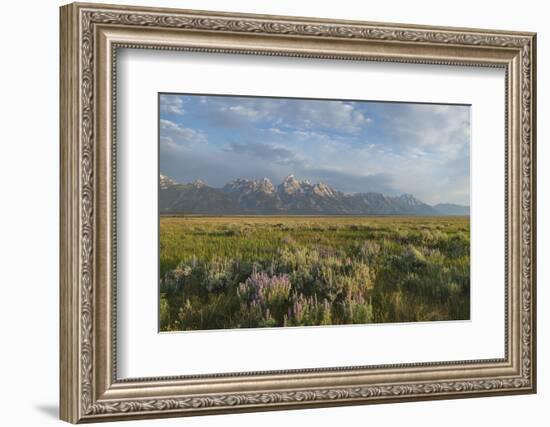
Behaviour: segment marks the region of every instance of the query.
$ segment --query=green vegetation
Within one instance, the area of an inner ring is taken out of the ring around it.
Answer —
[[[262,216],[248,217],[192,217],[160,217],[160,323],[162,331],[349,324],[470,319],[470,252],[469,217],[315,217]]]

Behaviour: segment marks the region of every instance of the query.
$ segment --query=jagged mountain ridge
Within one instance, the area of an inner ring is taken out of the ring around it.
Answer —
[[[306,180],[298,180],[292,175],[287,176],[277,187],[267,178],[252,180],[241,178],[232,181],[221,188],[211,187],[199,180],[186,184],[180,184],[165,175],[161,174],[159,188],[159,204],[160,212],[166,214],[208,214],[212,215],[231,214],[263,214],[282,215],[286,214],[305,215],[469,215],[469,207],[450,204],[431,206],[416,199],[413,195],[389,196],[374,192],[346,194],[323,183],[312,183]]]

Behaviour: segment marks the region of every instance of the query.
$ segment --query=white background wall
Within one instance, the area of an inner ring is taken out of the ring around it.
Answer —
[[[40,426],[60,424],[57,418],[58,386],[58,79],[58,8],[62,3],[56,0],[29,1],[6,2],[2,5],[0,87],[0,184],[2,204],[0,208],[0,373],[0,424],[8,426]],[[550,34],[544,2],[533,0],[513,1],[482,1],[463,0],[459,2],[389,0],[380,2],[283,0],[259,1],[237,0],[181,0],[144,1],[132,0],[133,4],[188,8],[394,22],[534,31],[538,32],[538,141],[539,172],[538,233],[539,268],[538,273],[539,319],[538,323],[539,395],[483,398],[474,399],[230,415],[156,421],[127,422],[123,425],[176,425],[199,426],[232,425],[247,426],[314,425],[318,426],[367,424],[395,426],[404,423],[411,426],[523,425],[542,426],[548,424],[550,400],[550,378],[547,367],[550,362],[550,337],[546,336],[550,320],[550,294],[545,287],[550,271],[545,259],[550,252],[550,241],[543,238],[549,235],[550,196],[546,189],[549,179],[550,151],[545,143],[550,131],[543,118],[550,116],[550,105],[547,76],[550,75]]]

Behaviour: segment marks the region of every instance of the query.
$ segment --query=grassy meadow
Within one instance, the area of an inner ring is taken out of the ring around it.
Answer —
[[[293,326],[330,325],[470,319],[470,238],[468,217],[346,217],[260,216],[240,217],[160,216],[160,330],[167,331]]]

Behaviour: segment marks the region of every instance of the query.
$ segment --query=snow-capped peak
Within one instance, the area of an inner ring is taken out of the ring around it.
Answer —
[[[159,184],[161,189],[166,189],[170,187],[171,186],[176,185],[176,183],[174,180],[167,176],[161,173],[159,177]]]
[[[205,182],[199,179],[196,179],[192,184],[195,188],[199,188],[206,187],[207,185]]]

